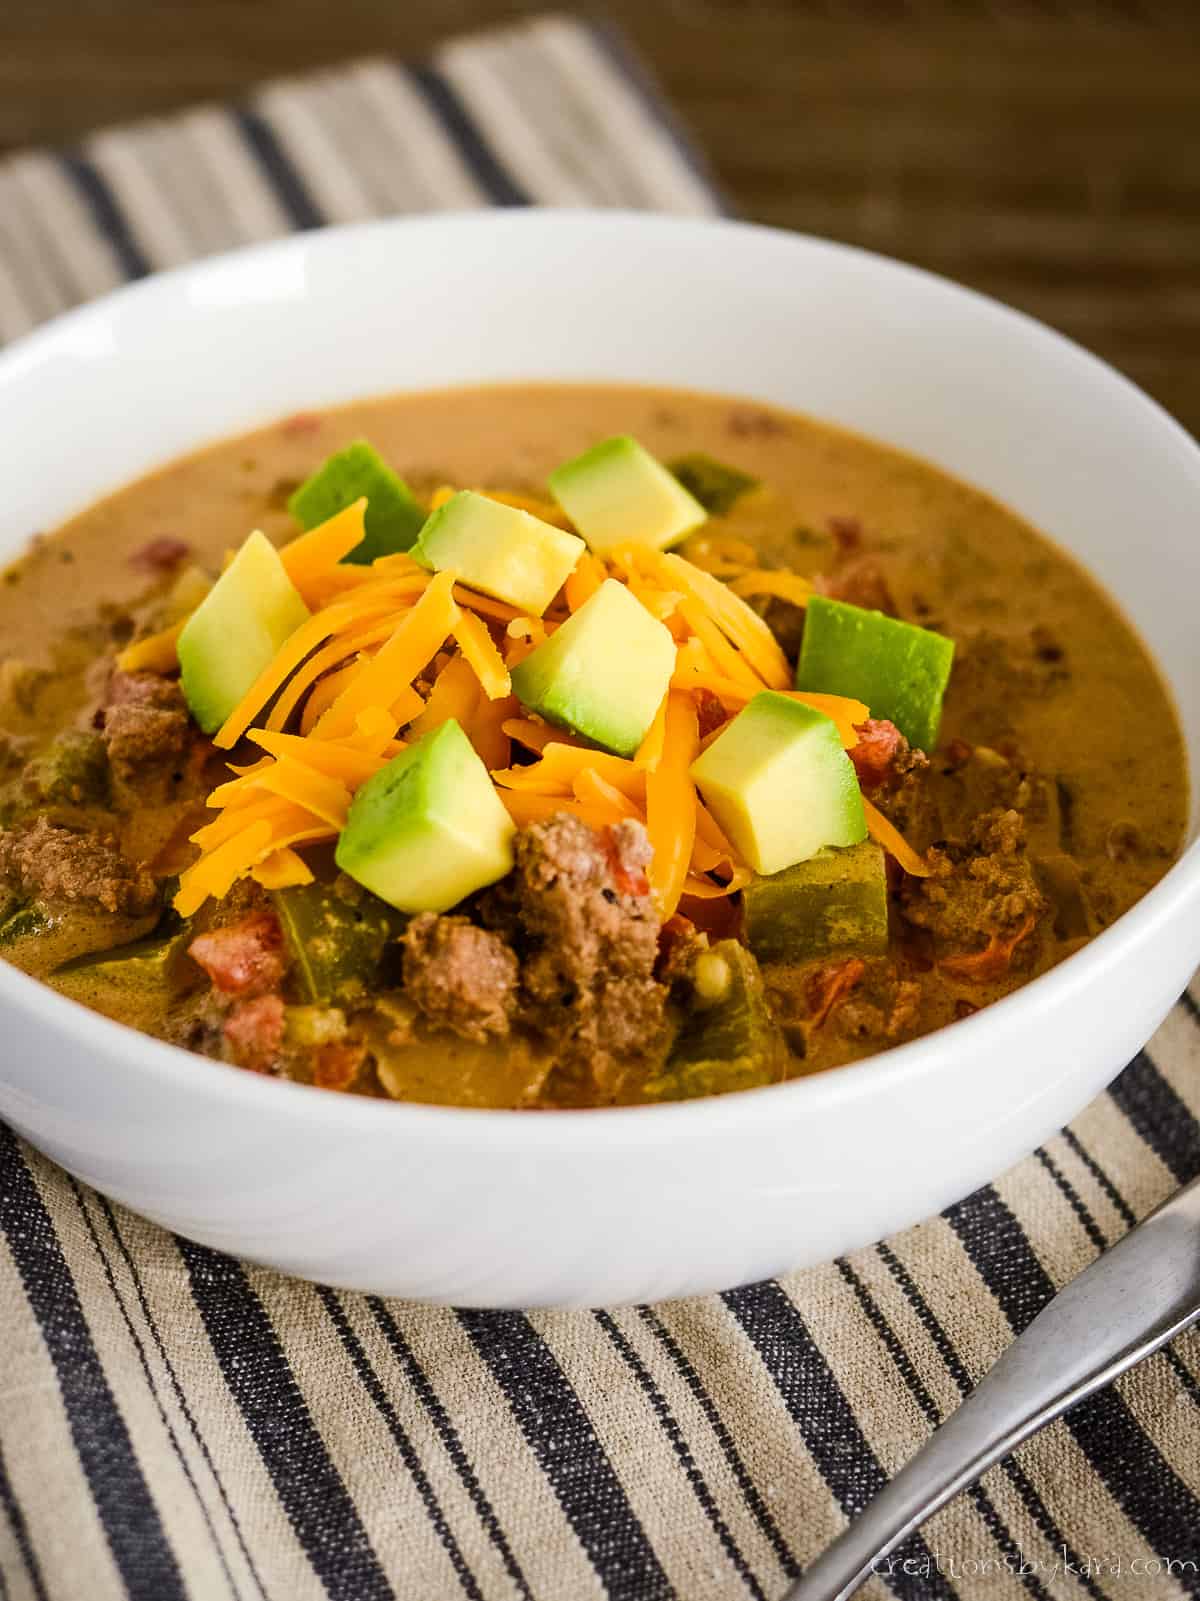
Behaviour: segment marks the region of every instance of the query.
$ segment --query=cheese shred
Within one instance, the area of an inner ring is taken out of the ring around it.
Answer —
[[[243,875],[273,891],[313,881],[302,847],[335,839],[346,823],[355,792],[409,743],[451,719],[458,722],[491,774],[498,796],[521,827],[564,811],[599,829],[630,819],[644,823],[652,848],[647,877],[660,916],[671,917],[682,898],[709,899],[736,894],[753,876],[698,796],[689,772],[696,755],[763,688],[782,691],[833,719],[845,749],[853,748],[869,708],[855,699],[792,690],[790,667],[773,634],[745,597],[774,595],[804,606],[812,585],[795,574],[758,569],[751,548],[735,540],[695,535],[684,548],[694,560],[629,543],[600,556],[584,553],[542,619],[474,591],[449,570],[431,574],[402,552],[357,566],[346,561],[364,537],[366,502],[361,499],[280,550],[284,568],[311,611],[235,706],[214,740],[227,752],[246,739],[261,753],[257,761],[229,762],[232,777],[209,793],[214,818],[191,836],[200,856],[181,876],[175,907],[189,917],[210,897],[222,898]],[[677,649],[671,684],[633,759],[617,757],[527,712],[513,696],[510,669],[596,594],[608,576],[618,578],[671,633]],[[123,671],[171,672],[177,665],[178,622],[127,647],[117,661]],[[931,868],[865,798],[868,831],[909,874],[927,876]],[[526,498],[495,492],[492,498],[532,509]],[[455,491],[444,488],[432,497],[435,508]]]

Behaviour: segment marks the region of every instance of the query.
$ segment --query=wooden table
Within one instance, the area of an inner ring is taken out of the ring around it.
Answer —
[[[623,25],[708,153],[733,205],[744,215],[860,243],[948,274],[1040,316],[1118,365],[1200,435],[1200,0],[735,0],[612,0],[606,11]],[[419,53],[450,32],[546,9],[538,0],[0,0],[0,148],[71,138],[98,124],[237,93],[263,77],[373,52]]]

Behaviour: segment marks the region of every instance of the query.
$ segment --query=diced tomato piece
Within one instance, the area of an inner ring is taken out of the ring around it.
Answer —
[[[844,555],[854,553],[861,549],[863,541],[863,529],[860,519],[851,515],[832,515],[827,520],[827,525],[838,553]]]
[[[890,616],[897,616],[897,606],[882,568],[872,556],[861,556],[855,558],[832,574],[817,574],[813,581],[816,591],[830,598],[870,610],[878,610]]]
[[[644,862],[637,857],[629,857],[622,848],[621,836],[608,827],[600,830],[601,841],[609,862],[614,885],[621,894],[632,896],[645,896],[649,894],[649,884]]]
[[[884,719],[870,719],[854,727],[859,741],[848,753],[857,773],[862,790],[869,792],[881,786],[892,776],[897,759],[908,752],[908,742],[891,721]]]
[[[973,747],[966,741],[957,737],[950,741],[945,750],[946,758],[952,770],[957,770],[966,764],[970,759],[973,753]]]
[[[268,1071],[278,1054],[282,1042],[284,1027],[284,1004],[279,993],[271,993],[240,1001],[231,1010],[224,1025],[223,1033],[238,1065],[260,1072]]]
[[[979,951],[943,958],[939,964],[942,971],[952,977],[974,982],[984,982],[1001,977],[1007,972],[1016,948],[1032,931],[1036,922],[1034,914],[1029,912],[1015,931],[1007,935],[993,933],[984,947]]]
[[[719,697],[716,693],[706,688],[691,691],[696,708],[699,736],[702,740],[728,720],[729,714]]]
[[[155,574],[165,574],[171,571],[190,555],[192,549],[186,541],[170,536],[160,536],[149,541],[133,553],[129,559],[130,565]]]
[[[285,419],[280,426],[280,432],[285,436],[301,436],[313,433],[320,429],[323,420],[320,414],[315,412],[298,412]]]
[[[822,1026],[835,1006],[851,992],[861,980],[866,970],[866,963],[860,958],[855,957],[823,966],[808,979],[806,994],[809,1004],[811,1025],[814,1029]]]
[[[214,929],[195,938],[188,947],[190,956],[206,971],[217,990],[223,994],[247,997],[264,994],[278,986],[286,970],[282,928],[273,912],[256,912],[235,923]]]
[[[313,1081],[317,1086],[338,1090],[348,1089],[357,1075],[366,1054],[366,1046],[362,1042],[346,1040],[327,1043],[316,1052],[313,1073]]]

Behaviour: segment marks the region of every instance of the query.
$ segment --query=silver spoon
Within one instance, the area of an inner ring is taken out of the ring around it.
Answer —
[[[779,1601],[845,1601],[873,1572],[876,1564],[952,1498],[1031,1435],[1156,1350],[1200,1317],[1200,1179],[1195,1179],[1157,1209],[1059,1292],[1007,1349],[974,1390],[863,1511],[812,1564]]]

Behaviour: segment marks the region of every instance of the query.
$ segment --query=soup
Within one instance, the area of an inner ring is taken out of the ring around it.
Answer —
[[[34,541],[0,587],[0,954],[68,996],[144,1031],[240,1067],[358,1093],[464,1105],[543,1108],[644,1102],[718,1093],[826,1070],[955,1022],[1067,958],[1153,886],[1181,847],[1188,800],[1182,741],[1164,684],[1119,610],[1071,559],[997,503],[922,462],[818,422],[743,401],[643,387],[527,385],[397,396],[290,419],[175,462]]]

